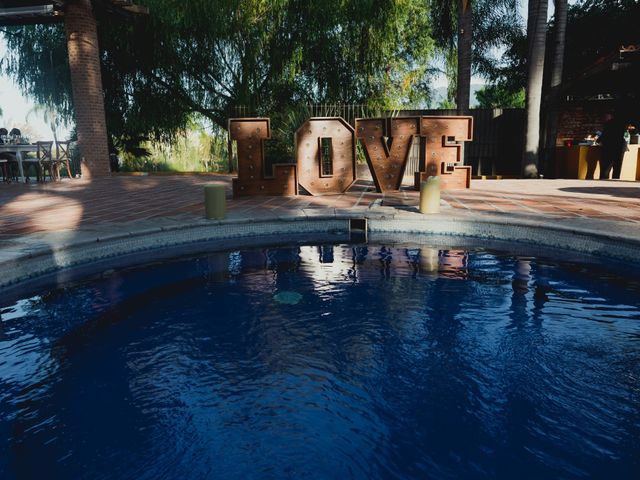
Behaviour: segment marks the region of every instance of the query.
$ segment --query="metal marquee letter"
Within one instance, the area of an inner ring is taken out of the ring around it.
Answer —
[[[268,175],[265,170],[264,157],[264,140],[271,138],[270,119],[266,118],[239,118],[237,119],[229,119],[228,130],[231,139],[237,141],[238,165],[238,177],[233,179],[233,197],[255,195],[279,195],[284,196],[297,195],[297,185],[296,164],[272,164],[272,174]]]
[[[378,192],[398,191],[401,185],[414,136],[419,135],[420,131],[420,117],[396,117],[390,118],[356,119],[356,134],[363,147],[366,159]]]
[[[311,117],[296,132],[296,156],[300,186],[312,195],[333,194],[344,193],[355,181],[355,138],[354,129],[342,117]]]
[[[473,116],[421,116],[420,135],[425,138],[426,144],[425,159],[420,166],[420,171],[415,173],[415,188],[419,190],[421,182],[430,176],[441,175],[441,189],[470,188],[471,167],[462,165],[461,150],[461,142],[472,140],[473,124]]]

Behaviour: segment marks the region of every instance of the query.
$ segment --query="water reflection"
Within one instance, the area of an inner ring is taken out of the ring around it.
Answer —
[[[325,245],[226,252],[119,273],[70,291],[55,292],[0,309],[0,472],[3,477],[115,477],[146,478],[295,476],[364,478],[417,477],[513,478],[525,471],[538,478],[596,475],[604,470],[621,479],[637,470],[640,399],[636,394],[640,368],[640,285],[634,280],[624,283],[612,273],[603,284],[596,273],[533,258],[485,251],[423,246]],[[296,302],[274,301],[277,294]]]
[[[265,269],[277,275],[287,271],[302,271],[311,278],[357,279],[359,271],[371,271],[373,266],[368,260],[373,257],[377,258],[380,274],[387,279],[395,272],[404,274],[408,272],[434,278],[442,277],[454,279],[465,279],[468,275],[468,253],[461,250],[445,250],[425,247],[396,249],[386,246],[372,248],[368,246],[355,246],[347,250],[342,247],[338,249],[331,244],[315,247],[302,247],[253,250],[211,254],[203,258],[204,263],[200,263],[202,274],[208,281],[217,282],[251,272],[261,271]],[[106,303],[118,299],[118,295],[110,295],[105,298]]]

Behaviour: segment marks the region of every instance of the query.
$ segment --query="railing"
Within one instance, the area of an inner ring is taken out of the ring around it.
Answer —
[[[356,118],[367,118],[385,116],[397,116],[400,110],[385,110],[371,107],[365,104],[303,104],[296,107],[298,116],[315,117],[342,117],[348,122],[353,125]],[[262,115],[254,108],[245,106],[235,106],[233,109],[234,117],[241,118],[258,117]]]

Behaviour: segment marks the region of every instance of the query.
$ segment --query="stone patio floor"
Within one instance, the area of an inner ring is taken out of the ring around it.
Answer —
[[[0,184],[0,262],[33,248],[37,241],[47,240],[49,246],[62,231],[80,237],[110,235],[166,224],[177,225],[203,219],[204,214],[202,185],[209,183],[221,183],[227,187],[228,220],[237,222],[266,218],[284,219],[303,216],[346,213],[350,215],[394,211],[394,218],[417,218],[418,192],[409,188],[389,195],[377,194],[370,182],[359,181],[346,194],[318,197],[311,196],[231,198],[231,175],[204,176],[192,175],[152,176],[115,176],[90,182],[66,179],[59,183],[36,184]],[[441,214],[454,218],[496,218],[515,222],[519,220],[578,227],[596,232],[617,232],[620,236],[634,240],[640,239],[640,182],[563,180],[546,180],[473,180],[471,189],[442,192]]]
[[[374,209],[379,206],[404,207],[417,207],[419,194],[411,189],[385,195],[376,193],[370,182],[358,182],[346,194],[317,197],[312,196],[231,198],[231,176],[119,176],[97,180],[91,183],[66,179],[62,182],[42,184],[0,184],[0,234],[4,239],[26,234],[84,228],[100,225],[109,225],[116,230],[123,223],[163,217],[201,218],[203,214],[203,185],[209,183],[221,183],[227,186],[228,217],[245,216],[249,211],[253,217],[261,212],[296,215],[303,209]],[[514,216],[539,216],[547,220],[582,218],[622,221],[640,225],[640,182],[561,180],[475,180],[469,190],[452,190],[442,192],[443,208],[449,207],[452,216],[464,212],[478,214],[490,213]]]

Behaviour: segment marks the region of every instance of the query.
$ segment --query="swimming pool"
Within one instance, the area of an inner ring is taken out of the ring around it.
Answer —
[[[525,478],[578,477],[637,478],[640,467],[640,276],[593,263],[582,264],[479,248],[418,245],[328,245],[233,250],[112,272],[79,284],[20,299],[0,308],[0,478]]]

